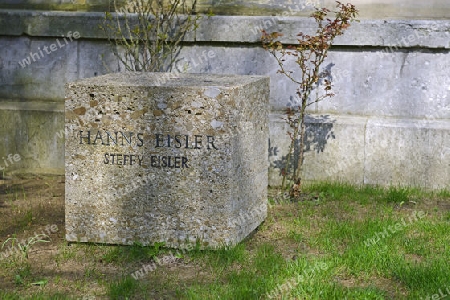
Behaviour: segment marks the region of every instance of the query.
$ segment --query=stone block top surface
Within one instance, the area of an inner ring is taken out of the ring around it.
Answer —
[[[135,72],[122,72],[118,73],[113,73],[101,76],[81,80],[68,84],[71,86],[75,85],[82,86],[125,86],[154,87],[159,86],[176,87],[192,87],[196,88],[201,87],[209,87],[213,86],[228,87],[233,87],[244,86],[257,80],[259,80],[268,77],[253,75],[231,75],[209,74],[170,73]]]

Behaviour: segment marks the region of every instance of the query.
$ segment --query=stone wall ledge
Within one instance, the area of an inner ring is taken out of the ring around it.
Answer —
[[[64,112],[64,102],[51,102],[39,101],[34,101],[21,102],[5,101],[0,101],[0,111],[37,111],[58,112]]]
[[[319,113],[312,110],[307,111],[306,119],[308,123],[322,124],[329,123],[335,123],[336,120],[340,120],[340,122],[349,123],[370,123],[383,124],[389,127],[402,127],[410,125],[421,128],[423,127],[438,128],[443,128],[450,129],[450,119],[439,115],[424,117],[419,116],[415,117],[395,116],[382,116],[378,115],[374,116],[367,115],[339,113],[334,112],[320,111]],[[286,115],[286,110],[278,109],[270,109],[270,120],[275,123],[279,121],[284,122]]]
[[[450,20],[416,20],[379,19],[375,20],[363,20],[352,25],[347,33],[336,40],[335,46],[422,48],[450,49]],[[250,43],[259,43],[261,29],[280,32],[284,34],[283,43],[295,43],[298,32],[313,33],[316,24],[309,18],[300,17],[266,16],[215,16],[209,17],[205,16],[196,32],[188,37],[187,41],[196,42],[229,42],[245,44]],[[0,9],[0,35],[13,36],[27,35],[37,37],[60,37],[68,33],[78,31],[81,38],[98,39],[105,39],[105,35],[99,28],[105,14],[101,12],[73,12],[51,11],[9,10]]]
[[[197,0],[197,11],[200,13],[209,13],[213,12],[216,15],[240,15],[263,16],[279,15],[290,16],[307,16],[314,11],[314,7],[325,7],[332,10],[337,6],[335,0],[224,0]],[[443,0],[430,0],[426,1],[408,0],[381,0],[377,1],[369,0],[352,0],[351,3],[355,5],[359,10],[361,19],[381,19],[385,18],[410,19],[447,19],[450,14],[450,5],[449,1]],[[100,12],[114,9],[114,1],[119,7],[123,7],[129,0],[10,0],[0,0],[0,9],[7,9],[43,10],[62,11]]]

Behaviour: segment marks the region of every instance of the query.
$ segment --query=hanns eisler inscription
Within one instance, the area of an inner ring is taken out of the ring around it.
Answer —
[[[103,163],[113,165],[149,165],[155,168],[189,168],[189,160],[187,156],[173,155],[151,155],[147,158],[142,155],[134,153],[129,153],[105,152],[103,156]],[[85,131],[79,130],[79,145],[106,146],[123,146],[135,148],[143,147],[146,139],[144,133],[140,132],[132,132],[91,130]],[[192,150],[205,148],[208,150],[218,150],[215,144],[216,140],[215,136],[206,135],[168,134],[156,133],[148,136],[149,145],[155,149],[160,148],[191,149]]]

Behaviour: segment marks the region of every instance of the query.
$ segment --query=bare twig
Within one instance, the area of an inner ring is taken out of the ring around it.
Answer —
[[[101,28],[105,32],[112,47],[114,55],[118,58],[119,62],[129,71],[160,72],[171,70],[181,47],[181,43],[184,39],[187,33],[196,29],[198,21],[200,17],[196,15],[196,10],[197,0],[133,0],[127,2],[126,7],[119,8],[114,1],[116,13],[105,13],[105,18]]]

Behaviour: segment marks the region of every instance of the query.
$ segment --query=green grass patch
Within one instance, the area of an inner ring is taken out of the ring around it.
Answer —
[[[139,282],[129,276],[124,276],[126,277],[121,278],[118,280],[110,283],[108,293],[109,299],[117,300],[122,299],[130,299],[139,289]]]
[[[135,243],[131,246],[122,246],[110,247],[107,252],[103,256],[103,260],[108,263],[130,262],[137,261],[146,259],[153,258],[159,255],[163,250],[164,243],[157,243],[152,246],[144,246],[138,243]]]
[[[440,190],[436,193],[437,197],[444,198],[450,198],[450,190],[446,189],[441,189],[443,190]]]
[[[163,243],[148,247],[138,244],[127,246],[76,243],[69,246],[62,239],[50,245],[54,254],[43,261],[44,247],[30,252],[30,258],[20,264],[13,257],[0,259],[0,291],[0,299],[82,299],[83,295],[95,295],[102,299],[340,299],[429,299],[440,291],[450,290],[450,236],[448,232],[450,221],[450,194],[446,191],[433,192],[401,187],[354,186],[343,183],[318,183],[305,186],[300,200],[295,202],[273,196],[266,221],[252,234],[236,246],[203,250],[197,245],[188,251],[165,248]],[[163,263],[154,263],[173,254],[177,258]],[[48,283],[38,286],[32,284],[43,279]],[[25,209],[22,216],[17,220],[25,220],[27,216]]]

